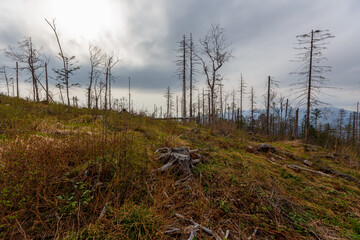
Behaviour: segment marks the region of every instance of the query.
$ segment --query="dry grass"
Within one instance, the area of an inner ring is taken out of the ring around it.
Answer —
[[[321,177],[302,172],[296,172],[280,164],[302,164],[290,159],[277,159],[277,165],[267,161],[272,155],[250,153],[246,151],[248,145],[256,145],[246,135],[229,122],[220,122],[216,128],[210,129],[190,123],[180,124],[170,121],[156,121],[142,116],[69,108],[59,105],[42,105],[3,97],[0,111],[0,237],[7,239],[189,239],[192,223],[175,215],[180,214],[222,236],[229,230],[229,239],[331,239],[359,238],[360,232],[359,219],[360,203],[358,198],[360,189],[343,179]],[[199,149],[204,161],[193,169],[193,175],[187,178],[172,173],[162,174],[155,171],[160,165],[154,152],[159,147],[187,146],[193,149]],[[309,159],[312,153],[306,152],[299,141],[283,141],[271,143],[278,148]],[[358,169],[349,167],[344,159],[336,163],[321,158],[321,162],[356,177],[360,174]],[[211,239],[211,236],[200,229],[198,239]],[[179,229],[172,234],[164,234],[168,229]]]

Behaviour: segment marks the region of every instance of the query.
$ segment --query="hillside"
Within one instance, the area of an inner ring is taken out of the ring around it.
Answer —
[[[249,136],[244,132],[236,129],[235,125],[225,122],[219,123],[215,130],[192,123],[183,124],[172,121],[163,121],[123,112],[78,109],[56,104],[31,103],[24,100],[0,96],[0,238],[5,239],[190,239],[191,234],[196,239],[238,239],[360,239],[360,159],[350,152],[333,154],[324,149],[314,146],[304,145],[299,141],[285,141],[269,142],[262,136]],[[191,169],[192,174],[188,176],[175,171],[159,171],[162,166],[157,149],[183,147],[200,150],[190,156],[201,161]],[[274,148],[267,149],[262,143],[271,144]]]

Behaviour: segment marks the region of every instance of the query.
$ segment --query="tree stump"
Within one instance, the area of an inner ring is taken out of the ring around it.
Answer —
[[[164,164],[161,168],[157,169],[158,171],[163,172],[172,171],[183,175],[187,175],[191,174],[191,170],[195,165],[201,161],[201,156],[195,153],[199,150],[190,150],[186,147],[176,147],[172,148],[161,148],[156,150],[156,153],[159,153],[160,155],[158,159]]]

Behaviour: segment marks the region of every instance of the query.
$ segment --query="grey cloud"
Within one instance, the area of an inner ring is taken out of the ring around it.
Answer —
[[[178,89],[178,80],[174,77],[175,69],[175,49],[183,34],[187,35],[192,31],[195,42],[204,35],[211,23],[218,23],[227,29],[228,40],[232,43],[235,58],[223,68],[222,72],[229,81],[225,82],[229,89],[236,87],[241,71],[250,86],[254,85],[260,97],[263,90],[264,81],[267,75],[275,76],[284,88],[288,88],[290,83],[296,82],[296,76],[288,75],[298,67],[295,63],[290,63],[291,59],[295,57],[296,52],[293,48],[296,39],[296,35],[308,32],[313,28],[329,29],[337,37],[329,43],[329,49],[323,53],[329,58],[329,65],[333,66],[333,71],[327,75],[331,81],[330,85],[343,88],[344,92],[360,88],[359,80],[360,70],[358,66],[360,61],[360,49],[356,46],[360,40],[360,33],[356,29],[360,22],[360,16],[357,14],[360,8],[360,1],[352,0],[339,2],[335,0],[303,1],[286,1],[278,0],[266,1],[260,0],[238,1],[198,0],[200,1],[183,0],[171,1],[159,0],[157,1],[112,1],[114,8],[118,8],[121,15],[120,6],[125,8],[125,28],[110,29],[104,28],[95,43],[107,51],[113,51],[124,61],[119,64],[114,72],[119,78],[113,87],[126,87],[128,75],[133,79],[132,87],[144,90],[148,89],[163,94],[164,89],[169,85],[174,89]],[[0,46],[14,44],[26,33],[33,32],[38,46],[42,45],[45,54],[53,57],[51,63],[56,65],[58,60],[54,58],[57,52],[57,46],[51,31],[46,25],[31,29],[27,27],[25,30],[15,16],[2,16],[2,20],[7,23],[0,28]],[[62,28],[62,36],[65,47],[70,55],[75,54],[83,67],[74,76],[83,86],[87,86],[88,70],[87,40],[73,39],[65,34],[66,30]],[[340,94],[336,92],[339,104],[352,104],[348,98],[342,98]],[[203,85],[203,76],[198,74],[199,85]],[[11,4],[11,0],[4,0],[2,4]],[[28,22],[26,26],[31,26]]]

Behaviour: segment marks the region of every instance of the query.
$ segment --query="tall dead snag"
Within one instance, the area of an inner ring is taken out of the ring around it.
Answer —
[[[295,121],[294,126],[293,138],[296,139],[297,139],[298,133],[298,125],[299,109],[296,109]]]
[[[10,96],[10,92],[9,79],[8,79],[6,71],[6,67],[4,66],[3,66],[1,71],[0,72],[1,73],[5,74],[4,75],[5,82],[6,84],[7,92],[7,96]]]
[[[188,67],[187,55],[188,53],[188,46],[187,42],[186,37],[187,36],[183,35],[183,39],[179,42],[179,48],[177,49],[177,53],[178,53],[176,57],[177,58],[175,62],[177,66],[177,70],[176,74],[178,77],[182,82],[182,99],[181,97],[182,103],[182,117],[186,118],[186,112],[187,114],[186,107],[186,74]]]
[[[288,99],[286,99],[285,111],[284,122],[284,127],[283,134],[285,137],[287,133],[287,129],[288,113],[288,107],[289,107],[288,103]]]
[[[188,50],[189,48],[189,107],[190,105],[189,111],[190,117],[193,117],[193,93],[195,89],[194,85],[195,81],[194,76],[197,71],[196,70],[196,66],[198,63],[197,59],[196,58],[196,47],[193,41],[192,37],[192,33],[190,33],[189,43],[188,46],[189,44]]]
[[[14,48],[10,46],[6,49],[3,50],[5,56],[23,65],[19,70],[26,70],[30,73],[31,77],[30,78],[32,82],[33,94],[33,101],[40,101],[39,94],[39,75],[37,72],[42,66],[42,61],[40,57],[40,54],[36,48],[33,44],[31,39],[32,38],[28,37],[18,43],[17,48]],[[18,66],[17,64],[17,69],[19,69]],[[18,76],[17,79],[18,81]]]
[[[128,77],[128,103],[129,101],[128,106],[128,111],[131,112],[131,79],[132,78]]]
[[[359,102],[357,102],[356,120],[355,122],[356,128],[355,130],[356,134],[355,133],[356,150],[357,154],[359,154],[360,152],[360,148],[359,144],[360,140],[360,123],[359,106]]]
[[[80,69],[80,66],[75,66],[73,62],[75,61],[75,56],[68,57],[64,55],[64,53],[58,36],[56,27],[55,23],[55,19],[54,18],[51,24],[46,18],[45,20],[54,32],[59,49],[59,56],[63,63],[63,68],[61,69],[54,69],[53,67],[53,70],[56,74],[56,80],[60,81],[59,86],[61,85],[65,85],[66,91],[67,101],[67,105],[70,106],[70,99],[69,88],[73,86],[79,86],[79,83],[70,83],[69,80],[70,76],[77,70]]]
[[[229,48],[229,44],[225,36],[225,29],[221,27],[217,24],[212,24],[206,36],[202,39],[200,39],[200,45],[201,47],[200,52],[199,59],[202,64],[203,70],[206,76],[206,82],[209,88],[210,92],[210,101],[211,119],[210,124],[214,124],[215,120],[216,113],[215,102],[215,90],[216,82],[218,79],[218,72],[223,65],[231,59],[232,52]]]
[[[242,75],[241,73],[240,83],[240,87],[239,92],[240,92],[239,107],[239,111],[238,115],[239,117],[240,127],[244,126],[243,125],[244,120],[243,115],[243,97],[245,94],[246,85]]]
[[[267,100],[266,105],[267,103],[266,118],[266,134],[269,135],[270,115],[270,100],[274,86],[277,87],[278,87],[278,82],[274,80],[274,79],[269,76],[268,75],[267,88]]]
[[[320,65],[321,61],[326,59],[323,55],[322,51],[326,49],[327,40],[334,37],[328,30],[313,30],[309,33],[298,35],[297,38],[299,47],[294,48],[303,51],[297,56],[296,62],[301,62],[303,67],[302,67],[297,71],[292,73],[300,75],[297,83],[293,84],[297,86],[295,94],[296,94],[300,105],[306,105],[305,137],[304,138],[306,143],[308,140],[308,135],[310,124],[310,108],[324,103],[319,100],[319,94],[323,88],[325,88],[328,81],[322,74],[331,71],[331,67]]]
[[[111,109],[111,82],[112,80],[111,75],[112,77],[111,72],[112,69],[119,61],[118,57],[117,59],[111,52],[111,54],[105,55],[103,58],[104,62],[105,76],[105,88],[104,105],[104,109],[107,110],[109,105],[109,109]]]
[[[190,69],[189,80],[189,90],[190,94],[189,105],[189,111],[190,117],[193,117],[193,108],[192,104],[193,96],[192,98],[193,92],[193,49],[194,51],[193,47],[194,47],[192,39],[192,33],[190,33],[189,46],[189,65]]]
[[[46,102],[49,103],[49,91],[48,78],[47,63],[45,63],[45,73],[46,87]]]
[[[256,104],[255,99],[255,94],[254,89],[255,88],[251,87],[250,95],[250,99],[251,115],[251,120],[250,124],[251,128],[251,131],[254,132],[254,126],[255,120],[254,120],[255,104]]]
[[[172,94],[170,90],[170,89],[169,85],[165,94],[167,109],[166,116],[167,118],[171,117],[172,114],[171,114],[173,107],[173,102],[172,98],[173,98]]]
[[[100,73],[99,68],[103,60],[104,55],[101,50],[101,49],[97,47],[90,44],[89,46],[90,62],[89,82],[89,86],[87,89],[87,98],[88,96],[87,102],[88,108],[91,108],[92,84],[93,85],[94,80],[99,74]]]
[[[16,89],[17,95],[16,95],[18,99],[20,97],[19,90],[19,73],[18,75],[19,71],[18,62],[16,62]]]

